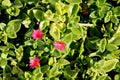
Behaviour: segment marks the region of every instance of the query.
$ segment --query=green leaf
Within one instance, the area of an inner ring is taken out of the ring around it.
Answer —
[[[35,79],[38,80],[43,80],[43,73],[41,72],[40,72],[36,74],[35,72]]]
[[[57,14],[62,15],[62,13],[63,15],[62,10],[65,5],[62,3],[57,3],[55,8],[57,13]]]
[[[54,62],[54,57],[50,57],[48,63],[48,65],[52,65]]]
[[[33,75],[37,75],[35,74],[40,73],[40,67],[38,67],[34,69],[33,74]]]
[[[54,16],[54,12],[53,14],[51,10],[47,10],[44,14],[45,18],[49,20],[52,20]]]
[[[117,2],[119,5],[120,1],[120,0],[118,0]]]
[[[31,19],[35,17],[34,16],[32,9],[28,9],[27,12],[27,13],[30,17]]]
[[[108,60],[104,62],[103,66],[101,66],[101,69],[106,72],[108,72],[115,68],[117,63],[119,60],[117,59],[110,59],[112,60]]]
[[[80,46],[79,55],[80,58],[81,56],[84,51],[84,42],[82,42]]]
[[[120,25],[118,25],[117,30],[114,35],[116,37],[120,37]]]
[[[70,44],[72,41],[72,35],[73,37],[72,33],[69,33],[65,35],[62,40],[63,41],[68,44]]]
[[[23,74],[23,71],[17,66],[13,66],[13,67],[12,71],[11,71],[13,75],[15,74],[19,74],[19,75]]]
[[[3,36],[4,36],[3,40],[5,44],[7,43],[8,39],[8,37],[6,33],[4,32]]]
[[[0,80],[3,80],[2,76],[1,78],[0,76]]]
[[[94,11],[90,13],[90,17],[93,18],[97,18],[98,16],[97,17],[97,13],[98,12]]]
[[[39,0],[27,0],[27,3],[31,5],[34,4],[36,5],[38,1]]]
[[[107,76],[105,80],[112,80],[110,76]]]
[[[9,23],[7,25],[6,32],[13,32],[11,31],[18,32],[20,30],[21,26],[21,19],[17,19],[9,21]]]
[[[48,3],[55,4],[61,0],[42,0],[42,3]]]
[[[6,24],[4,23],[0,23],[0,30],[3,30],[5,28]]]
[[[33,39],[25,41],[25,46],[32,46],[34,42],[34,40]]]
[[[60,31],[57,24],[55,23],[54,22],[51,26],[50,31],[49,31],[51,36],[56,40],[59,40],[60,38]]]
[[[0,59],[0,65],[3,69],[7,64],[7,59],[1,58]]]
[[[2,6],[7,7],[9,7],[13,4],[9,1],[11,0],[3,0],[2,2]]]
[[[109,41],[110,44],[119,45],[120,45],[120,41],[119,43],[120,39],[120,37],[115,36],[117,37],[112,37]]]
[[[44,15],[43,11],[37,9],[33,9],[33,13],[35,18],[36,18],[36,20],[40,22],[41,21],[44,19]]]
[[[16,57],[19,63],[23,57],[23,47],[21,46],[20,45],[18,49],[15,49]]]
[[[11,43],[8,43],[6,44],[9,49],[15,49],[15,45]]]
[[[14,60],[12,60],[11,63],[12,66],[16,66],[17,64],[18,63]]]
[[[105,80],[107,76],[108,75],[103,75],[101,76],[97,76],[97,79],[95,80]]]
[[[115,15],[120,16],[120,12],[119,12],[120,10],[120,6],[118,6],[114,8],[113,11]]]
[[[19,8],[23,7],[23,5],[21,1],[17,0],[14,1],[14,6],[18,7]]]
[[[61,56],[60,52],[58,50],[54,49],[53,50],[52,52],[51,50],[51,56],[58,58]]]
[[[118,49],[118,47],[116,45],[112,44],[108,44],[106,48],[108,51],[113,51]]]
[[[105,5],[104,7],[103,4],[98,12],[98,13],[100,17],[100,18],[104,18],[106,14],[110,9],[110,7]]]
[[[120,80],[120,75],[118,74],[117,73],[114,77],[114,80]]]
[[[58,14],[54,15],[54,18],[52,20],[52,21],[57,22],[65,22],[66,20],[65,16],[63,15],[59,15]],[[57,25],[59,25],[58,23]]]
[[[8,31],[10,32],[7,32],[7,36],[10,38],[16,38],[17,37],[16,32],[12,31]]]
[[[112,11],[108,11],[104,19],[105,24],[106,23],[110,21],[112,15]]]
[[[62,15],[69,12],[70,8],[71,7],[63,3],[58,2],[60,3],[56,3],[55,7],[56,11],[56,12],[58,15]]]
[[[78,4],[82,3],[82,0],[65,0],[69,3],[74,4]]]
[[[120,56],[120,50],[114,50],[116,51],[112,51],[111,56],[115,58],[118,58],[119,60]]]
[[[26,19],[22,21],[22,24],[27,28],[29,28],[29,26],[31,22],[31,20],[30,19]]]
[[[97,0],[96,3],[97,6],[101,6],[107,1],[105,0]]]
[[[59,61],[58,59],[58,63],[60,66],[64,66],[70,64],[70,62],[68,60],[64,59],[60,59]]]
[[[66,66],[68,67],[65,67],[64,71],[64,75],[66,79],[71,79],[74,80],[72,79],[76,78],[77,75],[80,70],[78,68],[73,70],[71,70],[70,66]]]
[[[72,6],[71,5],[70,11],[72,15],[77,15],[77,14],[79,10],[79,6],[80,5],[76,4]]]
[[[15,7],[11,7],[7,9],[6,10],[7,13],[12,16],[18,16],[20,12],[20,9],[19,8],[14,6]]]
[[[50,66],[48,65],[43,65],[45,66],[41,66],[41,72],[44,73],[46,73],[49,69],[50,71]]]
[[[70,16],[69,19],[68,23],[69,21],[68,26],[70,24],[74,24],[75,22],[75,24],[80,21],[80,17],[75,15],[74,16]]]
[[[80,28],[78,28],[72,27],[71,30],[73,33],[73,34],[77,35],[81,35],[82,31],[81,33]]]
[[[78,25],[80,24],[73,23],[72,24],[68,24],[68,25],[73,33],[73,34],[78,35],[79,35],[81,38],[83,34],[83,30],[81,26]]]
[[[9,23],[8,23],[6,28],[6,32],[9,38],[16,38],[17,37],[16,33],[20,30],[21,26],[21,20],[20,19],[17,19],[9,21]]]
[[[26,79],[29,78],[30,78],[31,74],[29,72],[25,72],[24,75]]]
[[[107,42],[106,39],[107,38],[105,38],[101,40],[99,46],[99,50],[102,52],[104,52],[106,47]]]
[[[47,72],[47,76],[50,78],[55,77],[58,75],[62,73],[62,71],[61,73],[58,69],[58,66],[54,66]]]
[[[15,56],[15,53],[12,51],[8,51],[8,54],[12,56]]]
[[[49,27],[50,22],[49,24],[49,21],[45,20],[47,21],[41,21],[40,25],[39,26],[40,31],[41,30],[45,30],[48,25]]]
[[[113,15],[111,18],[111,22],[115,23],[116,24],[120,23],[119,22],[119,20],[116,15]]]

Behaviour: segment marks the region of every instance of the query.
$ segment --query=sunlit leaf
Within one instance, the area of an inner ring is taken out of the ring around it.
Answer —
[[[18,16],[20,12],[20,9],[16,7],[11,7],[7,9],[6,10],[6,11],[9,15],[14,16]]]
[[[105,38],[101,40],[99,46],[99,50],[102,52],[104,52],[106,47],[107,42]]]
[[[108,60],[104,62],[103,66],[101,66],[101,69],[105,71],[106,72],[108,72],[115,68],[116,65],[118,61],[118,59],[110,59],[112,60]]]
[[[20,30],[21,26],[21,20],[20,19],[17,19],[9,21],[9,23],[7,25],[6,32],[13,31],[18,32]]]
[[[19,62],[20,62],[23,57],[23,47],[21,46],[19,46],[19,48],[15,50],[16,54],[16,57]]]
[[[11,6],[12,4],[10,0],[3,0],[2,2],[2,6],[7,7]]]
[[[110,21],[112,15],[112,11],[108,11],[104,19],[104,21],[105,23]]]
[[[65,0],[69,3],[74,4],[78,4],[82,2],[82,0]]]

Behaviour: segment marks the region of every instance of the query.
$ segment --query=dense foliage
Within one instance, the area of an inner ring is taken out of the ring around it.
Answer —
[[[120,0],[62,0],[0,0],[0,80],[120,80],[120,61],[119,63],[120,55]]]

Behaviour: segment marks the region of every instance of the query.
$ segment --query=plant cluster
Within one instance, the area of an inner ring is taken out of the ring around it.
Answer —
[[[120,15],[120,0],[0,0],[0,80],[120,80],[120,61],[119,63],[120,55]]]

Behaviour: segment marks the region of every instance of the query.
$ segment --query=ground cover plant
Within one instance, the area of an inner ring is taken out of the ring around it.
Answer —
[[[119,63],[120,55],[120,0],[0,0],[0,80],[120,80],[120,61]]]

